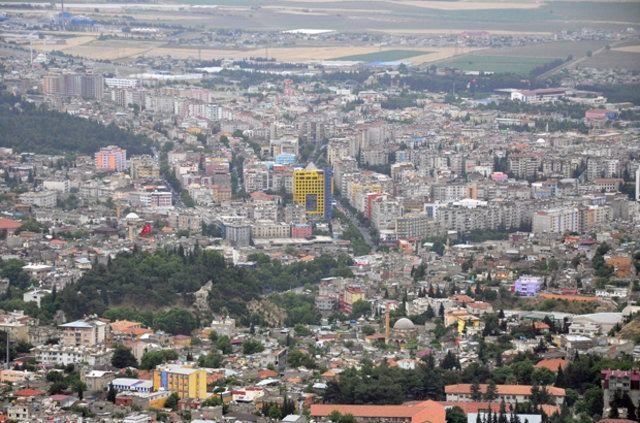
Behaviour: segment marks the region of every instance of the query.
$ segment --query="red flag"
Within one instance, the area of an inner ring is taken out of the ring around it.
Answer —
[[[149,223],[147,223],[143,228],[139,234],[140,236],[144,236],[150,234],[152,230],[152,225]]]

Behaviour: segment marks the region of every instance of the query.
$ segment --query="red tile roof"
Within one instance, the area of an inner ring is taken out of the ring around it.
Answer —
[[[545,368],[555,373],[557,373],[559,366],[564,370],[568,364],[568,360],[557,358],[552,359],[544,359],[538,362],[534,367],[537,368]]]
[[[14,395],[18,397],[31,397],[43,395],[45,394],[45,392],[40,390],[28,388],[24,388],[26,389],[21,389],[15,392]]]
[[[263,369],[258,372],[258,378],[261,379],[273,378],[279,375],[278,374],[278,373],[272,370],[268,369]]]
[[[481,301],[475,301],[472,303],[467,304],[467,307],[473,308],[481,310],[486,310],[492,307],[491,304]]]
[[[470,303],[474,302],[474,299],[469,296],[465,294],[459,294],[452,297],[450,298],[454,301],[460,303]]]
[[[528,385],[496,385],[498,395],[530,395],[532,386]],[[445,386],[445,393],[450,394],[471,394],[471,384],[456,384],[454,385],[449,385]],[[549,386],[548,385],[547,390],[551,396],[558,396],[565,397],[565,389]],[[480,391],[485,393],[488,385],[484,384],[480,384]]]
[[[22,222],[6,218],[0,218],[0,230],[14,230],[18,228],[22,225]]]
[[[333,411],[337,411],[343,414],[350,414],[357,418],[382,419],[404,419],[408,420],[412,423],[445,423],[445,408],[437,402],[429,400],[417,403],[398,405],[357,405],[327,404],[312,404],[310,410],[311,416],[316,417],[328,417]]]

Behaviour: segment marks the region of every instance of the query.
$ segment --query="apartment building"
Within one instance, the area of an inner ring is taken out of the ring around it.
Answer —
[[[24,193],[19,196],[20,201],[25,204],[45,208],[51,208],[56,206],[57,200],[57,191],[38,191],[36,192],[28,192]]]
[[[578,232],[580,228],[579,210],[575,207],[567,207],[565,208],[556,208],[535,212],[533,215],[532,232],[537,233],[556,233],[560,234],[568,232]]]
[[[153,372],[153,390],[165,390],[177,393],[180,398],[190,398],[205,399],[208,397],[207,388],[207,373],[202,369],[191,368],[180,365],[172,364],[158,366]]]
[[[75,347],[77,346],[92,347],[103,344],[107,341],[109,334],[109,325],[101,320],[95,319],[88,319],[84,320],[79,320],[60,325],[59,326],[62,332],[62,337],[61,341],[63,346],[70,346]]]
[[[127,165],[126,150],[112,145],[101,149],[101,150],[95,153],[95,165],[98,170],[112,171],[121,171],[125,170]]]

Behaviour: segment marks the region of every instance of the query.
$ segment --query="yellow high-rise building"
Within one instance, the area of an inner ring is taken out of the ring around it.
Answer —
[[[295,169],[293,172],[293,199],[294,203],[304,206],[307,216],[321,216],[330,221],[332,214],[332,173],[330,168],[319,169],[311,162],[306,168]]]
[[[177,393],[180,398],[191,398],[206,399],[208,396],[206,391],[207,387],[207,375],[205,370],[201,369],[196,369],[174,364],[166,364],[156,368],[153,373],[153,387],[156,391],[161,389]]]

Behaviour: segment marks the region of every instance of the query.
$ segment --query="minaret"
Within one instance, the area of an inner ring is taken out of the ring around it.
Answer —
[[[635,199],[640,202],[640,166],[639,166],[635,174]]]
[[[385,344],[388,344],[390,339],[390,308],[389,304],[386,304],[385,307]]]

